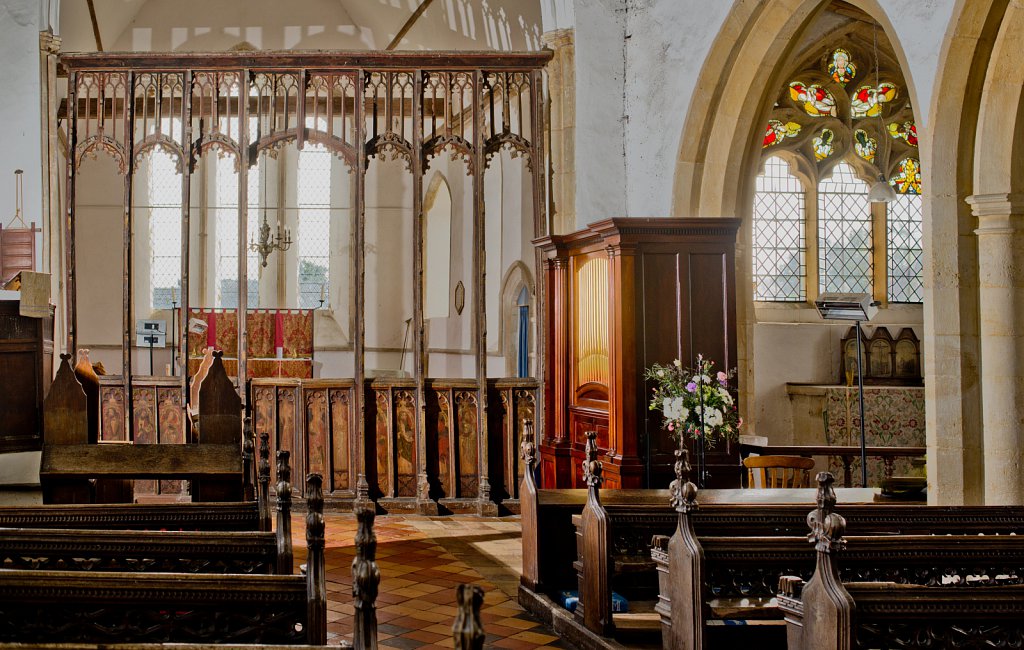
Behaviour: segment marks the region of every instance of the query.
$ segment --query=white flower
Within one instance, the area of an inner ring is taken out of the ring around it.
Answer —
[[[700,375],[695,375],[692,379],[693,383],[700,385],[706,385],[711,383],[711,379],[708,375],[702,374]]]
[[[724,421],[722,413],[718,409],[710,408],[706,410],[704,422],[707,426],[716,427],[722,425]]]
[[[673,363],[674,363],[675,367],[680,368],[682,367],[682,364],[680,359],[676,359]]]
[[[733,405],[733,399],[729,391],[724,388],[718,388],[718,392],[724,403],[728,405]]]
[[[665,376],[665,371],[661,369],[660,368],[657,372],[657,376],[660,378],[664,378]]]
[[[666,418],[672,420],[677,420],[682,419],[681,413],[685,410],[683,406],[683,401],[682,397],[673,397],[665,399],[663,407],[663,412]]]

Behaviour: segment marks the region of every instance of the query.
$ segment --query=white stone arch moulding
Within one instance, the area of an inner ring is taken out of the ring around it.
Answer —
[[[530,297],[530,318],[531,330],[529,334],[530,358],[534,359],[536,351],[536,324],[537,320],[536,297],[536,287],[529,267],[521,260],[516,260],[508,268],[503,275],[500,294],[501,298],[498,347],[506,361],[506,375],[512,376],[516,365],[516,340],[511,335],[518,321],[518,299],[523,289],[526,289]],[[531,363],[531,369],[536,373],[536,366]]]

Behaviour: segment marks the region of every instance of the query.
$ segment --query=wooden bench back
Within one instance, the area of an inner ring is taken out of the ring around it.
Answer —
[[[769,455],[767,456],[751,456],[744,459],[742,464],[748,469],[748,487],[753,488],[759,487],[763,489],[778,488],[809,488],[811,484],[811,470],[815,467],[814,459],[795,456],[787,456]]]

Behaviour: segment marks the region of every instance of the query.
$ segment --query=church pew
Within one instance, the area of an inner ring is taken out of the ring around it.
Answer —
[[[931,560],[978,567],[977,586],[965,588],[964,584],[948,585],[921,585],[896,582],[861,582],[847,555],[847,544],[853,549],[864,543],[863,539],[844,537],[846,523],[843,517],[834,511],[835,499],[825,497],[807,519],[811,530],[808,540],[814,544],[814,574],[806,582],[801,576],[785,576],[779,579],[779,609],[784,613],[787,630],[787,647],[791,650],[836,650],[852,648],[927,647],[945,648],[1020,647],[1024,641],[1024,589],[1020,573],[999,576],[1005,569],[1003,562],[993,565],[982,559],[975,565],[971,556],[988,538],[976,537]],[[906,555],[917,563],[927,563],[927,552],[919,547]],[[845,583],[840,577],[852,575],[856,579]],[[920,541],[905,540],[908,546]]]
[[[723,639],[712,642],[712,634],[739,630],[735,627],[711,629],[710,623],[725,620],[781,620],[782,613],[774,599],[779,578],[787,574],[807,578],[814,572],[814,559],[807,549],[807,537],[699,537],[693,530],[691,515],[698,509],[696,488],[686,480],[685,449],[677,466],[679,477],[674,485],[674,500],[678,513],[678,528],[672,538],[658,537],[652,555],[659,565],[660,597],[657,609],[662,619],[663,647],[688,650],[722,645]],[[845,577],[859,581],[882,581],[903,584],[938,585],[955,580],[961,590],[967,585],[992,583],[977,576],[1005,576],[1018,583],[1024,575],[1024,537],[1011,535],[877,535],[850,537],[853,548],[844,561]],[[836,499],[832,474],[819,474],[818,511],[825,508],[830,513]],[[762,642],[766,642],[765,630],[761,630]]]
[[[523,513],[523,573],[518,601],[553,626],[558,592],[578,587],[586,615],[587,590],[580,580],[584,564],[582,514],[586,490],[537,490],[532,469],[525,472],[521,489]],[[627,579],[634,595],[653,607],[658,587],[657,571],[651,556],[651,539],[654,534],[667,535],[675,529],[678,516],[669,503],[669,490],[614,490],[600,493],[600,502],[606,514],[604,540],[611,553],[597,555],[596,565],[609,567],[600,572],[613,577],[599,593],[607,593],[610,613],[610,586],[614,586],[616,569],[631,569]],[[699,536],[756,536],[803,535],[806,530],[806,513],[815,500],[817,490],[703,490],[701,509],[690,517]],[[844,499],[865,501],[847,508],[859,534],[1016,532],[1024,531],[1024,508],[931,507],[899,502],[874,502],[875,491],[838,489]],[[525,467],[536,468],[532,426],[525,429],[522,447]],[[628,622],[657,632],[658,616],[652,611],[639,619]],[[576,550],[563,541],[579,530]],[[752,503],[726,503],[736,498],[756,501]],[[573,518],[580,528],[573,530]],[[712,503],[705,505],[705,494]]]
[[[241,400],[225,370],[220,352],[214,352],[213,363],[200,388],[199,441],[193,444],[105,444],[92,441],[88,416],[89,406],[86,395],[70,364],[70,355],[61,355],[61,362],[43,406],[43,446],[39,473],[44,504],[92,503],[105,497],[102,486],[118,485],[129,479],[190,479],[193,502],[240,501],[253,487],[247,483],[251,475],[251,467],[243,456],[243,433]],[[131,501],[131,497],[119,492],[116,499]]]
[[[230,575],[3,570],[0,582],[0,640],[14,642],[172,642],[322,644],[326,643],[326,592],[322,477],[312,473],[307,480],[307,575]]]
[[[269,532],[271,528],[269,443],[268,434],[262,432],[258,465],[258,488],[255,501],[207,503],[137,504],[82,504],[27,506],[0,506],[0,528],[123,530],[223,531],[260,531]]]
[[[190,573],[266,574],[275,573],[290,575],[293,570],[290,505],[291,499],[289,451],[278,451],[277,521],[276,532],[240,531],[137,531],[76,529],[71,536],[67,530],[32,528],[16,528],[0,529],[0,568],[36,570],[171,572]]]

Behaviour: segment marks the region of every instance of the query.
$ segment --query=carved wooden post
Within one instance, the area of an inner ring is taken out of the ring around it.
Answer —
[[[293,557],[291,533],[291,520],[290,516],[291,502],[290,465],[289,466],[290,451],[280,450],[277,453],[277,517],[276,534],[278,553],[277,574],[290,575],[293,571]]]
[[[522,546],[522,555],[523,570],[521,576],[521,584],[534,591],[539,591],[541,587],[538,527],[538,518],[539,502],[535,474],[537,462],[533,420],[524,420],[524,428],[521,445],[521,455],[524,465],[524,470],[520,485],[519,493],[521,514]]]
[[[587,499],[581,519],[583,541],[582,556],[582,570],[579,576],[579,598],[576,611],[588,629],[602,636],[611,636],[614,628],[611,607],[611,588],[609,578],[609,530],[607,513],[601,504],[599,490],[603,480],[602,475],[603,465],[597,458],[596,431],[588,431],[583,467],[584,479],[588,487]]]
[[[459,584],[456,588],[457,613],[452,629],[455,650],[482,650],[486,636],[480,617],[480,610],[484,596],[484,591],[479,585]]]
[[[271,471],[270,466],[269,435],[264,431],[260,436],[260,441],[258,467],[258,493],[257,500],[260,532],[268,532],[272,530],[270,510],[270,502],[269,487]]]
[[[824,472],[817,474],[818,488],[816,509],[810,512],[806,520],[811,530],[807,539],[814,544],[817,553],[815,573],[802,589],[803,615],[803,627],[800,648],[819,650],[848,650],[854,647],[853,620],[856,612],[854,601],[842,584],[833,556],[844,548],[845,519],[834,511],[836,498],[833,486],[835,479],[831,473]]]
[[[372,507],[360,509],[356,512],[358,527],[355,539],[356,554],[352,564],[352,589],[355,611],[353,637],[353,650],[377,650],[377,621],[375,605],[380,579],[380,572],[375,559],[377,541],[373,529],[375,513]]]
[[[670,620],[662,619],[663,647],[683,650],[700,650],[704,649],[703,626],[703,578],[704,560],[702,548],[696,537],[690,515],[698,509],[696,498],[697,488],[690,480],[690,468],[685,438],[680,434],[678,447],[674,453],[676,460],[674,467],[676,478],[670,485],[670,502],[677,512],[677,527],[669,542],[668,550],[670,583],[669,592],[671,615]]]
[[[306,577],[307,591],[307,618],[306,643],[310,645],[326,645],[327,637],[327,604],[324,556],[325,538],[325,523],[323,513],[324,502],[322,488],[322,476],[318,474],[309,474],[306,483],[307,509],[306,523],[307,559]]]
[[[243,446],[242,450],[243,468],[243,500],[251,502],[255,500],[255,496],[254,435],[251,416],[246,415],[243,422]]]

